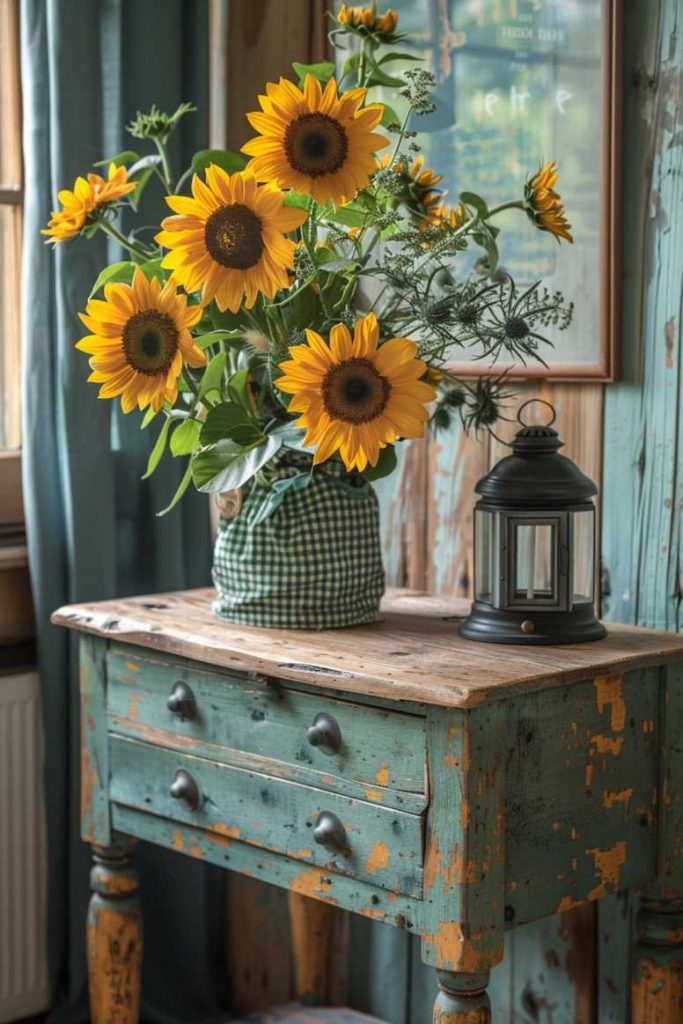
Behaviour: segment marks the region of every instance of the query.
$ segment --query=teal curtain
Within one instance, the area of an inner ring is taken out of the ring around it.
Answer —
[[[209,584],[210,540],[206,499],[193,493],[165,519],[155,515],[172,497],[183,471],[170,457],[151,481],[140,483],[155,430],[141,431],[136,413],[124,418],[114,403],[97,400],[95,387],[86,383],[87,359],[72,346],[83,333],[77,316],[104,261],[120,257],[101,238],[73,240],[50,251],[40,235],[59,190],[90,169],[93,162],[130,146],[121,126],[154,102],[167,111],[186,99],[195,102],[199,111],[185,120],[174,143],[173,160],[179,170],[193,150],[207,146],[207,9],[203,0],[21,0],[22,71],[26,197],[24,281],[24,483],[29,551],[37,618],[38,652],[44,697],[49,863],[48,943],[55,1005],[54,1021],[87,1021],[83,933],[88,896],[89,850],[79,839],[77,660],[74,639],[48,623],[51,611],[65,603]],[[135,854],[141,878],[145,934],[143,1002],[145,1021],[216,1020],[225,1001],[223,991],[221,874],[143,843]],[[160,197],[147,203],[150,224],[160,215],[163,204]]]

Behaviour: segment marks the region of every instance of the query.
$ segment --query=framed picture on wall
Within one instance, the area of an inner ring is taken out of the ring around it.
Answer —
[[[618,373],[619,297],[619,140],[621,17],[621,0],[392,0],[402,30],[418,40],[417,53],[436,77],[435,112],[417,123],[427,164],[443,176],[449,203],[458,204],[459,182],[474,181],[491,206],[508,199],[541,164],[554,159],[560,174],[558,187],[572,227],[573,244],[558,245],[549,234],[525,229],[520,210],[507,211],[497,221],[501,228],[501,267],[510,271],[521,287],[541,278],[551,292],[558,290],[575,305],[573,323],[564,332],[550,330],[552,345],[541,353],[547,365],[505,366],[514,377],[613,380]],[[464,360],[461,349],[454,354],[453,365],[459,374],[470,376],[491,372],[491,367],[473,347]],[[505,364],[497,362],[494,369],[500,373]]]

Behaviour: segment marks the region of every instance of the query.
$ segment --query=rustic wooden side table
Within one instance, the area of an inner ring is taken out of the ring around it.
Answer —
[[[423,959],[438,972],[435,1020],[441,1024],[485,1024],[491,1019],[486,987],[490,969],[502,959],[505,930],[629,887],[643,888],[631,988],[632,1024],[683,1021],[683,636],[612,626],[606,639],[591,644],[543,648],[483,646],[458,639],[452,603],[405,591],[389,593],[378,624],[317,634],[241,628],[212,619],[209,590],[64,607],[53,621],[81,632],[83,838],[93,845],[95,862],[88,932],[92,1018],[95,1024],[136,1024],[139,1011],[141,924],[130,850],[137,837],[421,935]]]

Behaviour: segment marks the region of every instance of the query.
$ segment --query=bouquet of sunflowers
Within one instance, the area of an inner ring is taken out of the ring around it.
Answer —
[[[102,269],[81,319],[88,332],[75,346],[87,355],[100,398],[119,398],[124,412],[140,409],[144,429],[155,421],[161,426],[147,468],[151,474],[166,451],[188,463],[171,509],[192,481],[203,492],[232,492],[256,478],[271,495],[265,514],[279,503],[286,488],[305,489],[320,465],[333,464],[349,479],[378,480],[395,468],[397,441],[422,437],[429,421],[441,428],[458,416],[467,428],[490,427],[497,418],[505,386],[504,374],[458,381],[448,369],[453,351],[474,346],[487,361],[540,359],[547,325],[568,326],[572,307],[537,283],[520,290],[498,264],[498,213],[513,206],[526,214],[534,227],[571,242],[553,163],[541,167],[511,201],[492,208],[475,191],[462,191],[450,206],[439,175],[425,165],[419,142],[419,118],[432,112],[433,75],[416,65],[414,55],[390,49],[400,40],[395,12],[341,5],[329,34],[339,61],[294,66],[295,79],[267,85],[258,110],[246,116],[255,134],[240,154],[210,149],[195,154],[191,167],[177,178],[169,160],[168,137],[193,108],[186,103],[169,115],[154,108],[127,126],[131,135],[152,145],[152,153],[124,152],[106,161],[107,177],[91,172],[62,193],[45,233],[53,244],[103,231],[123,249],[126,257]],[[170,212],[153,235],[129,226],[145,189],[161,187]],[[288,453],[296,455],[297,472],[279,480],[276,470]],[[467,273],[457,274],[460,255],[473,246],[479,255]],[[371,96],[389,88],[399,113]]]

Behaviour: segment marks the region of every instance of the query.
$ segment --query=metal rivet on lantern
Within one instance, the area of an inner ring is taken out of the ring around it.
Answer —
[[[533,621],[526,619],[521,624],[521,629],[523,633],[528,634],[532,633],[535,629],[535,625]]]

